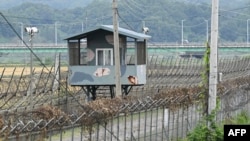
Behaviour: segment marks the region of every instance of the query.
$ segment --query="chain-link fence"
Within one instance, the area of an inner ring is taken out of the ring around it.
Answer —
[[[27,68],[10,68],[6,67],[0,69],[0,105],[1,109],[0,114],[0,134],[2,139],[11,140],[53,140],[66,141],[95,140],[177,140],[186,136],[188,132],[194,128],[202,117],[199,104],[201,89],[198,85],[202,82],[201,74],[203,70],[203,63],[202,59],[158,56],[151,56],[148,61],[147,80],[147,84],[143,86],[133,87],[129,95],[124,97],[118,97],[111,99],[108,91],[97,92],[97,101],[86,102],[84,90],[79,87],[72,87],[67,85],[67,68],[60,68],[59,72],[56,67],[46,67],[34,68],[34,76],[31,80]],[[249,92],[248,92],[250,80],[249,73],[249,58],[243,57],[236,58],[219,58],[219,71],[222,74],[221,81],[218,85],[218,95],[221,101],[217,117],[218,121],[231,117],[243,110],[249,111]],[[60,71],[60,80],[56,76]],[[33,84],[33,90],[29,89],[31,84]],[[57,81],[59,81],[59,85],[55,85]]]

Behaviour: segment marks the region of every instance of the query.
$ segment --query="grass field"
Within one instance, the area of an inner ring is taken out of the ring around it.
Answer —
[[[0,76],[8,76],[13,74],[19,76],[23,73],[23,75],[29,75],[30,73],[30,67],[0,67]],[[38,73],[43,71],[44,72],[50,72],[50,70],[51,72],[51,68],[37,67],[32,68],[34,69],[35,73]],[[64,72],[68,70],[68,68],[66,67],[62,67],[60,68],[61,72]],[[55,70],[53,69],[52,69],[53,72]]]

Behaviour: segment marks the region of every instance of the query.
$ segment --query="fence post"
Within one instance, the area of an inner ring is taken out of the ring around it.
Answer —
[[[56,53],[54,68],[54,78],[52,90],[54,91],[59,89],[60,87],[60,82],[59,84],[60,80],[60,53],[58,53],[57,55]]]

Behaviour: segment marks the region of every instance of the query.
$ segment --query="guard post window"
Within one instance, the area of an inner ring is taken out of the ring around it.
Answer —
[[[96,61],[96,65],[100,65],[104,66],[107,65],[105,66],[109,65],[113,65],[113,49],[96,49],[96,56],[97,54]]]

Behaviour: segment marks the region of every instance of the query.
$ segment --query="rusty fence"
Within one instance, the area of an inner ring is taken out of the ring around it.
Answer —
[[[109,98],[109,93],[102,93],[95,101],[87,102],[83,89],[76,87],[71,87],[67,85],[67,69],[64,68],[59,71],[56,66],[36,68],[34,70],[35,77],[33,81],[34,90],[29,90],[30,80],[26,68],[9,68],[5,67],[0,69],[0,129],[0,138],[3,140],[37,141],[36,140],[60,141],[111,140],[131,140],[135,141],[143,140],[147,141],[156,140],[162,141],[169,140],[178,140],[185,137],[195,127],[202,117],[200,112],[199,97],[201,90],[199,86],[202,80],[201,73],[203,70],[203,63],[202,59],[159,56],[151,56],[148,61],[148,68],[147,72],[148,78],[147,84],[143,86],[133,88],[128,96],[124,97]],[[236,58],[220,58],[218,63],[221,76],[221,80],[218,86],[218,95],[220,99],[220,108],[217,114],[217,120],[220,121],[234,116],[243,111],[249,112],[249,85],[250,81],[249,72],[250,57],[238,57]],[[60,79],[58,85],[55,81],[60,71]]]

